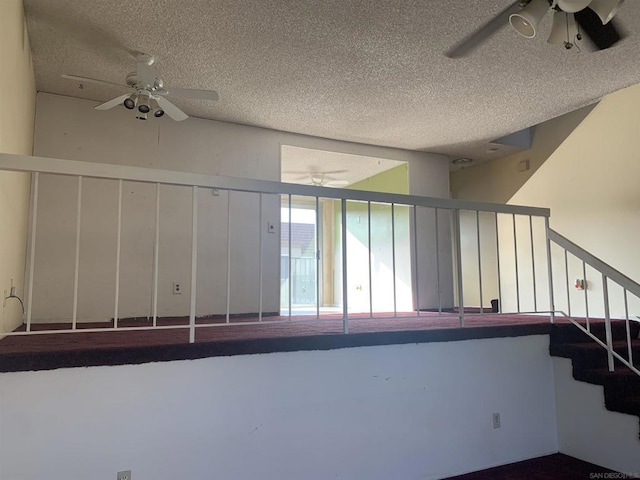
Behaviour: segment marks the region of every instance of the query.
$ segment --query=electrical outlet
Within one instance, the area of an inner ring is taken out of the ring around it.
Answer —
[[[267,232],[270,233],[276,233],[276,225],[272,222],[268,222],[267,225]]]
[[[178,295],[182,293],[181,285],[182,284],[178,282],[174,282],[173,285],[173,293],[174,295]]]
[[[121,471],[117,473],[117,480],[131,480],[131,470],[126,470],[128,471]]]
[[[500,428],[501,426],[500,413],[493,413],[492,420],[493,418],[493,428],[496,429]]]

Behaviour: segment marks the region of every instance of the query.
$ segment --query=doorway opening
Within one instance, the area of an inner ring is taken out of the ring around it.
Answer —
[[[348,313],[369,313],[373,315],[413,310],[410,234],[410,217],[408,207],[377,202],[346,201],[346,288],[344,288],[345,270],[343,266],[342,209],[341,200],[283,195],[281,202],[281,239],[280,311],[282,315],[316,315],[344,312],[343,296],[346,291]],[[287,146],[281,146],[281,178],[283,182],[379,192],[408,194],[408,164],[400,161]]]
[[[287,314],[295,310],[296,314],[314,314],[320,298],[319,285],[320,271],[318,263],[318,226],[315,205],[301,198],[292,199],[290,206],[288,198],[284,199],[281,210],[280,273],[280,296],[281,314]]]

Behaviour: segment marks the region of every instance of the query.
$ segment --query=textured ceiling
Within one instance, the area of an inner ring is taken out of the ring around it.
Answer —
[[[166,85],[218,90],[221,101],[213,103],[183,99],[175,103],[193,116],[350,141],[483,159],[508,153],[503,149],[489,155],[486,151],[491,140],[590,104],[608,93],[640,81],[640,1],[627,1],[616,16],[631,36],[614,48],[595,53],[546,44],[551,15],[544,18],[541,37],[527,40],[505,27],[468,57],[455,60],[445,57],[445,51],[509,4],[513,0],[357,0],[109,0],[24,0],[38,90],[101,101],[116,97],[119,89],[88,84],[81,90],[78,84],[59,77],[63,73],[99,78],[121,83],[135,65],[131,52],[152,53]]]

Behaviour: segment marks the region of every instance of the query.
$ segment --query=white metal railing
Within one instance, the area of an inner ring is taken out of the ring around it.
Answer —
[[[54,261],[38,248],[52,239],[51,227],[39,228],[60,196],[70,188],[76,188],[64,207],[73,218],[54,232],[65,237],[74,271],[68,279],[72,287],[71,305],[63,320],[70,327],[54,330],[59,333],[188,328],[190,341],[195,342],[196,328],[293,322],[324,319],[321,291],[324,280],[332,273],[322,270],[327,256],[335,257],[331,266],[338,271],[332,294],[340,299],[332,303],[340,308],[343,332],[348,334],[350,317],[394,318],[401,314],[455,316],[464,327],[466,315],[494,314],[494,301],[502,314],[546,313],[554,323],[561,284],[565,283],[567,317],[608,352],[608,367],[613,370],[615,358],[640,375],[640,370],[634,366],[629,307],[640,308],[640,285],[548,227],[549,209],[332,188],[48,158],[0,154],[0,170],[32,173],[31,204],[25,280],[26,309],[23,328],[2,335],[21,335],[55,333],[41,325],[45,316],[34,318],[34,296],[39,290],[44,292],[39,311],[46,311],[48,294],[58,276],[48,282],[39,277],[38,267]],[[113,274],[113,298],[108,319],[112,318],[110,326],[93,327],[80,315],[79,302],[83,297],[81,275],[85,222],[96,214],[84,198],[93,192],[87,181],[115,182],[116,195],[102,200],[115,206]],[[286,240],[290,255],[293,241],[291,223],[294,200],[315,210],[316,225],[321,225],[323,205],[334,213],[326,227],[334,230],[335,252],[320,254],[321,232],[315,228],[315,304],[312,312],[295,315],[292,300],[292,261],[287,262],[288,275],[285,314],[272,316],[280,307],[280,245],[265,233],[277,233],[282,205],[286,209],[290,226]],[[147,234],[152,245],[149,311],[139,314],[148,320],[147,324],[122,323],[123,281],[127,280],[123,252],[141,239],[123,234],[127,212],[124,197],[125,187],[147,185],[153,190],[148,208],[143,212],[152,225]],[[167,189],[176,187],[190,196],[179,218],[191,218],[189,228],[176,234],[190,244],[188,303],[178,316],[188,317],[188,323],[166,322],[160,308],[160,266],[173,254],[161,251],[165,240],[161,226],[166,214],[161,207],[173,198]],[[579,272],[586,287],[583,294],[584,326],[582,325],[570,290],[569,259],[580,262],[570,269]],[[212,270],[201,263],[201,257],[214,254],[223,258],[215,289],[199,278],[203,271]],[[234,285],[231,274],[238,269],[237,259],[251,255],[242,241],[254,240],[255,267]],[[626,358],[614,349],[611,322],[614,316],[626,320]],[[199,211],[199,196],[204,190],[227,201],[213,210]],[[207,294],[224,297],[223,305],[198,315],[198,300]],[[74,181],[49,193],[46,201],[41,198],[42,180],[63,179]],[[605,339],[592,333],[591,321],[598,310],[605,323]],[[248,312],[233,306],[233,297],[257,297]],[[213,245],[207,231],[226,228],[226,237]],[[374,270],[387,270],[388,282],[374,292],[377,280]],[[601,302],[595,306],[588,292],[602,291]],[[376,310],[376,301],[385,296],[389,308]],[[619,289],[618,302],[611,302],[611,288]],[[409,294],[412,303],[410,308],[398,297]],[[246,290],[252,278],[257,278],[257,288]],[[587,281],[587,270],[597,273]],[[350,279],[361,278],[355,288]],[[375,223],[383,217],[384,229]],[[366,228],[357,227],[365,217]]]
[[[566,286],[567,302],[567,314],[571,322],[601,346],[607,350],[609,372],[614,370],[616,359],[640,376],[640,371],[634,364],[632,339],[630,321],[638,321],[629,316],[629,294],[636,300],[640,300],[640,285],[608,264],[588,252],[554,230],[548,229],[548,240],[561,249],[564,262],[564,277],[563,282]],[[589,310],[589,292],[591,288],[587,279],[587,265],[595,270],[600,277],[593,279],[599,281],[602,293],[602,304],[604,312],[605,328],[605,339],[598,338],[592,331]],[[614,350],[611,320],[612,320],[610,291],[610,283],[619,287],[622,292],[622,304],[625,310],[618,316],[624,318],[626,333],[626,358]],[[569,254],[578,259],[581,263],[579,270],[582,275],[584,298],[585,325],[584,326],[572,316],[569,274]]]
[[[197,328],[301,321],[321,318],[320,291],[316,292],[315,314],[302,317],[293,314],[290,291],[287,314],[271,319],[266,315],[274,313],[267,303],[279,302],[279,274],[270,276],[273,264],[279,265],[280,254],[272,239],[262,234],[280,222],[280,208],[283,198],[291,219],[292,199],[302,199],[315,206],[316,221],[320,223],[320,204],[329,202],[335,209],[337,285],[334,294],[341,297],[342,331],[348,334],[350,317],[357,311],[361,316],[378,317],[384,315],[373,307],[378,295],[374,294],[374,267],[379,260],[373,252],[377,234],[372,229],[372,217],[383,211],[387,218],[388,262],[383,265],[390,280],[385,295],[392,299],[386,317],[394,317],[406,312],[400,309],[399,291],[410,291],[415,316],[434,314],[458,316],[460,326],[465,326],[465,315],[494,313],[487,305],[487,299],[496,299],[503,313],[547,312],[553,321],[552,282],[549,276],[549,302],[541,301],[540,268],[551,274],[549,244],[543,245],[542,253],[533,236],[547,239],[549,209],[291,184],[277,182],[38,157],[0,154],[0,170],[32,173],[32,198],[25,287],[26,307],[24,330],[5,333],[11,335],[54,333],[50,330],[33,327],[44,319],[34,317],[34,294],[48,288],[45,281],[39,281],[38,266],[47,262],[38,248],[48,233],[38,227],[51,205],[40,197],[43,179],[60,178],[75,179],[75,201],[68,204],[75,216],[73,235],[65,232],[65,238],[73,239],[72,303],[67,321],[70,327],[54,331],[60,333],[187,328],[193,343]],[[78,311],[83,285],[81,279],[84,221],[95,215],[85,201],[85,183],[91,179],[117,183],[117,195],[104,201],[112,202],[116,210],[112,326],[89,328]],[[144,214],[154,222],[149,234],[153,238],[151,278],[149,282],[151,299],[147,325],[131,326],[122,324],[123,251],[141,239],[123,237],[125,215],[124,184],[153,186],[153,205]],[[166,258],[162,251],[162,232],[164,189],[177,186],[190,194],[190,208],[181,215],[191,217],[191,231],[179,232],[190,244],[188,324],[163,324],[159,306],[159,267]],[[231,299],[250,294],[235,291],[231,277],[237,267],[234,258],[248,253],[238,250],[250,236],[258,251],[256,264],[246,283],[257,277],[257,290],[249,293],[258,298],[254,320],[234,321],[236,312]],[[201,236],[211,226],[226,226],[226,241],[216,244],[226,259],[226,284],[211,292],[208,285],[200,285],[201,255],[209,245]],[[206,217],[199,210],[199,196],[204,189],[219,197],[226,195],[226,211],[216,210],[218,216]],[[225,296],[224,309],[197,315],[198,302],[203,292]],[[355,286],[358,296],[363,291],[360,311],[354,305],[356,294],[348,281],[350,275],[359,274],[366,270],[361,285]],[[354,266],[348,256],[353,245],[367,252],[363,257],[363,264]],[[514,244],[503,245],[502,228],[511,224]],[[366,226],[358,243],[354,243],[355,217],[359,225],[365,217]],[[317,255],[316,288],[321,289],[321,257]],[[533,302],[529,302],[522,295],[532,281]],[[528,239],[526,256],[520,253],[523,243],[522,238]],[[257,216],[258,228],[250,227],[252,215]],[[237,202],[245,209],[238,215],[233,202]],[[202,319],[216,314],[217,321]],[[232,231],[234,227],[242,232],[234,237]],[[316,231],[316,249],[321,237]],[[69,191],[67,186],[56,191]],[[291,229],[288,240],[291,249]],[[508,295],[514,307],[509,307]]]

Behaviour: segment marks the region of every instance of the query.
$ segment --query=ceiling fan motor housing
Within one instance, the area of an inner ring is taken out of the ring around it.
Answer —
[[[141,81],[139,77],[138,72],[132,72],[127,75],[126,80],[127,85],[138,90],[146,90],[152,92],[162,90],[163,86],[163,82],[162,79],[156,76],[151,83]]]

